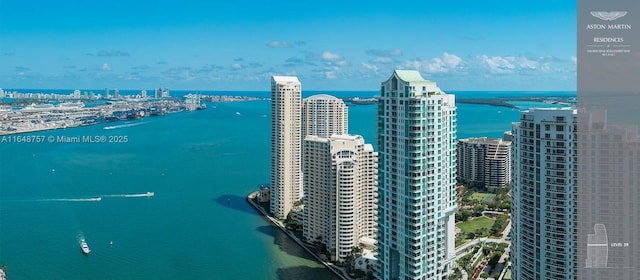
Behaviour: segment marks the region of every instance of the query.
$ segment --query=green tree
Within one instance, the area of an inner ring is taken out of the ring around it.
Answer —
[[[462,222],[468,220],[468,219],[471,215],[471,212],[467,210],[461,210],[455,217],[457,222]]]
[[[497,252],[493,254],[488,262],[488,265],[492,267],[493,267],[499,262],[499,258],[500,260],[502,254],[500,254]]]

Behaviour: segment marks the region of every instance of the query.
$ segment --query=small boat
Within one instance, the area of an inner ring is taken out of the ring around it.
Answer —
[[[87,244],[87,242],[83,239],[82,238],[80,245],[81,249],[84,254],[89,254],[90,252],[90,250]]]
[[[146,195],[147,196],[149,197],[154,196],[154,192],[147,192]]]
[[[93,200],[97,201],[101,201],[102,198],[98,196],[99,197],[97,197]]]

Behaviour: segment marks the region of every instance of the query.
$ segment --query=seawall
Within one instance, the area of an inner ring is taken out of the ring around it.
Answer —
[[[323,260],[316,254],[313,251],[306,247],[302,241],[298,239],[295,235],[288,231],[282,223],[278,220],[271,216],[261,207],[255,203],[254,198],[257,196],[258,192],[253,192],[246,197],[247,202],[251,205],[273,224],[288,236],[302,248],[314,257],[317,261],[321,263],[333,272],[335,275],[344,280],[352,280],[344,275],[342,271],[334,266],[330,263]]]

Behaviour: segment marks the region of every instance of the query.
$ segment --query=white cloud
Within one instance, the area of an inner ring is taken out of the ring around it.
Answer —
[[[369,62],[373,63],[388,64],[394,62],[394,57],[400,56],[403,54],[402,50],[398,49],[385,50],[383,49],[365,49],[365,55],[370,56],[374,57]]]
[[[378,74],[378,72],[379,68],[375,65],[370,64],[366,63],[362,63],[362,66],[372,71],[376,74]]]
[[[536,73],[540,74],[561,73],[575,72],[576,60],[575,56],[571,56],[570,60],[564,59],[560,59],[550,55],[534,57],[518,56],[494,56],[490,57],[486,55],[476,56],[479,66],[487,70],[491,74],[516,74],[531,75]]]
[[[347,66],[348,64],[348,62],[344,60],[339,61],[335,62],[335,65],[340,66]]]
[[[447,73],[454,70],[460,66],[462,62],[461,58],[455,55],[445,52],[442,58],[434,58],[431,63],[426,64],[426,72],[431,73]]]
[[[577,64],[577,57],[575,56],[571,56],[571,58],[570,58],[573,63],[576,64]]]
[[[240,64],[238,63],[237,63],[233,64],[231,67],[234,69],[240,69],[244,67]]]
[[[488,57],[487,55],[483,55],[479,57],[482,64],[489,69],[491,73],[498,74],[506,74],[513,73],[516,67],[506,58],[499,56]]]
[[[291,47],[291,44],[289,42],[283,41],[275,41],[275,40],[268,43],[267,46],[274,48],[287,48]]]
[[[377,57],[373,59],[372,62],[378,63],[382,63],[385,64],[393,62],[393,59],[389,57]]]
[[[324,71],[325,78],[330,79],[336,79],[337,77],[336,71],[334,70]]]
[[[411,61],[406,61],[403,63],[401,68],[411,69],[420,70],[422,67],[422,62],[418,60],[409,60]]]
[[[522,69],[529,69],[533,70],[538,68],[540,64],[538,61],[535,61],[525,57],[507,57],[508,60],[518,64],[517,65]]]
[[[106,71],[110,71],[112,70],[110,66],[108,65],[110,64],[104,63],[100,68],[101,70]]]
[[[462,59],[456,55],[445,52],[442,57],[434,58],[430,60],[413,60],[405,61],[402,65],[402,67],[411,69],[415,69],[429,73],[448,73],[457,71],[461,70],[464,63]]]
[[[323,60],[330,61],[337,61],[342,59],[342,57],[338,54],[333,53],[328,51],[324,51],[321,56]]]

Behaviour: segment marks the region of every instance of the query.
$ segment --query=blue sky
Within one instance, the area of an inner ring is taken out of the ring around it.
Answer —
[[[418,69],[426,79],[435,81],[444,90],[576,90],[576,2],[563,0],[487,1],[269,1],[153,1],[18,1],[0,0],[0,89],[25,88],[96,89],[108,88],[135,89],[164,87],[193,90],[269,90],[270,75],[298,75],[305,90],[376,90],[394,69]]]

